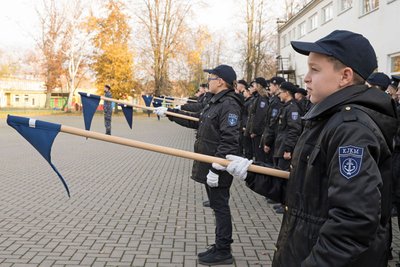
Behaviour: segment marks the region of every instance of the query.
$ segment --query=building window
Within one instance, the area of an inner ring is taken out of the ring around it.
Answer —
[[[14,100],[15,102],[19,103],[20,98],[19,95],[15,95]]]
[[[305,35],[306,35],[306,22],[301,22],[303,23],[300,23],[298,27],[299,27],[298,31],[299,35],[299,38]]]
[[[400,72],[400,54],[395,54],[397,55],[391,56],[390,64],[391,63],[390,73],[395,74],[399,74]]]
[[[379,6],[379,0],[362,0],[362,14],[365,14],[374,10],[378,8]]]
[[[25,103],[28,103],[29,101],[29,95],[24,95],[24,99]]]
[[[310,17],[309,20],[309,27],[310,31],[314,30],[315,29],[318,27],[318,17],[316,12],[315,14]]]
[[[36,105],[35,104],[35,98],[32,98],[32,106]]]
[[[324,23],[332,19],[333,17],[333,4],[331,3],[329,4],[322,9],[322,23]]]
[[[352,7],[352,0],[339,0],[339,12],[345,11],[346,10]]]
[[[297,39],[296,38],[296,28],[294,28],[291,30],[290,41]]]

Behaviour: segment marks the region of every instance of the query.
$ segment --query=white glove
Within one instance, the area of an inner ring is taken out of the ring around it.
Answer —
[[[212,167],[217,170],[221,171],[225,171],[226,169],[227,168],[217,163],[212,163]]]
[[[209,169],[209,173],[207,175],[207,184],[211,187],[218,187],[218,184],[219,176],[220,175],[216,174],[210,170]]]
[[[176,109],[180,110],[181,109],[181,105],[177,105],[173,108]]]
[[[167,109],[168,108],[164,107],[160,106],[162,107],[158,107],[154,109],[153,113],[154,113],[161,117],[165,117],[165,112],[166,114]]]
[[[248,167],[252,164],[253,160],[249,160],[246,158],[241,157],[233,155],[227,155],[226,158],[227,159],[231,161],[225,170],[229,173],[234,177],[239,179],[243,181],[246,180]]]

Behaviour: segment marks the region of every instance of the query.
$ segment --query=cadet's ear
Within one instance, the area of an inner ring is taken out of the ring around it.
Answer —
[[[340,80],[339,84],[342,88],[353,84],[354,74],[353,70],[349,67],[345,67],[341,72],[342,72],[341,80]]]

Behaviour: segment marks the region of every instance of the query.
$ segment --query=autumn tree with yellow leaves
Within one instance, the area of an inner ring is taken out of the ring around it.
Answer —
[[[93,59],[92,68],[95,72],[96,80],[95,84],[101,94],[105,84],[111,85],[113,97],[123,99],[132,94],[136,84],[135,84],[133,67],[133,53],[129,47],[129,42],[131,29],[128,23],[128,17],[124,12],[124,6],[120,0],[109,0],[105,7],[107,11],[107,17],[104,18],[90,17],[88,27],[98,32],[93,39],[95,50]]]

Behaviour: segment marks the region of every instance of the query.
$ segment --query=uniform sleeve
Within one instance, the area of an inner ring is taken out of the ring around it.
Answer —
[[[223,158],[228,154],[237,154],[239,151],[239,141],[240,129],[241,121],[240,123],[241,114],[241,110],[240,106],[236,103],[232,103],[232,101],[225,101],[222,103],[221,112],[219,117],[220,133],[220,139],[215,156]]]
[[[288,152],[293,152],[294,148],[301,133],[302,129],[301,117],[300,110],[296,108],[291,108],[287,114],[286,113],[287,119],[286,117],[287,123],[287,135],[284,141],[284,146],[283,151]]]
[[[282,178],[250,172],[249,171],[246,180],[246,184],[248,188],[257,193],[263,196],[273,200],[279,203],[284,203],[285,197],[286,187],[286,183],[282,183]],[[264,165],[266,164],[260,163],[256,163],[256,165]],[[270,165],[266,167],[271,167]]]
[[[267,113],[268,105],[269,105],[268,100],[263,97],[259,96],[259,102],[258,100],[256,104],[257,104],[254,116],[254,119],[252,127],[251,132],[257,135],[262,135],[265,125],[265,121]]]
[[[381,195],[379,189],[382,185],[382,178],[377,163],[381,149],[378,138],[373,134],[371,130],[357,121],[341,123],[323,143],[321,147],[328,147],[326,158],[331,159],[328,165],[327,173],[329,178],[328,185],[328,218],[321,228],[317,241],[308,257],[304,261],[301,266],[305,267],[320,266],[333,267],[350,266],[352,261],[368,249],[370,242],[374,239],[379,224],[381,209]]]
[[[170,121],[174,121],[176,123],[180,125],[188,128],[197,129],[199,125],[199,123],[198,121],[194,121],[181,118],[169,115],[167,115],[167,116]],[[168,109],[169,112],[173,112],[185,115],[190,116],[189,114],[179,110],[173,109]],[[195,117],[194,115],[193,117]]]

